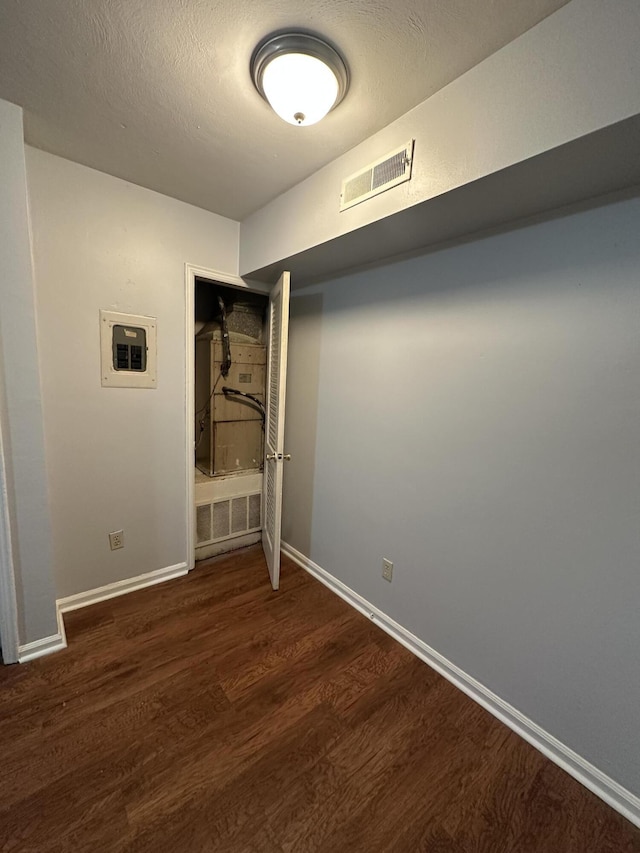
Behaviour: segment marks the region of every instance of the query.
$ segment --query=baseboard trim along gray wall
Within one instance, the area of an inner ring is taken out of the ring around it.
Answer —
[[[22,664],[64,649],[67,647],[67,641],[63,618],[61,611],[57,607],[57,622],[58,630],[56,634],[33,641],[18,647],[18,662]]]
[[[58,612],[65,613],[150,586],[182,576],[188,573],[187,563],[184,562],[119,581],[57,600]]]
[[[78,609],[179,577],[188,574],[187,563],[180,563],[131,578],[123,580],[57,600],[58,633],[54,635],[40,639],[19,647],[19,662],[24,663],[66,648],[67,644],[63,614]]]
[[[497,718],[574,778],[635,825],[640,827],[640,799],[543,729],[530,719],[410,632],[368,601],[289,544],[282,542],[283,553],[353,607],[376,623],[387,633]]]
[[[66,640],[62,634],[58,633],[20,646],[19,645],[18,658],[18,663],[25,663],[50,654],[66,648]]]

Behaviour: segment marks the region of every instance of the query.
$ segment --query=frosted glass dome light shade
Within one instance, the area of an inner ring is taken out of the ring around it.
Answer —
[[[337,98],[339,87],[335,75],[327,65],[315,57],[298,53],[276,56],[265,68],[262,83],[266,98],[276,113],[288,123],[300,125],[311,125],[322,119],[332,108]]]
[[[293,125],[311,125],[319,121],[342,100],[348,87],[348,73],[344,62],[337,52],[325,42],[311,35],[290,33],[283,35],[270,37],[257,48],[251,61],[251,71],[255,86],[281,118]]]

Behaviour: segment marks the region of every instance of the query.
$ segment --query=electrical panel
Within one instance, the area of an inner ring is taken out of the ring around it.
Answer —
[[[146,332],[144,328],[119,325],[114,325],[112,331],[113,368],[118,371],[125,370],[141,372],[146,370],[147,358]]]
[[[157,322],[155,318],[100,310],[101,373],[101,383],[103,387],[157,388],[156,353],[156,344]]]

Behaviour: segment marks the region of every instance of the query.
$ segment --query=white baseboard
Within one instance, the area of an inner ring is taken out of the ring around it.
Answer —
[[[182,576],[188,573],[187,563],[181,563],[154,571],[60,599],[56,601],[57,613],[58,633],[18,647],[18,662],[24,663],[66,648],[67,644],[63,614],[80,608]]]
[[[18,654],[18,662],[22,664],[64,649],[67,645],[64,634],[59,633],[19,646]]]
[[[67,646],[66,634],[62,615],[58,607],[56,612],[58,633],[20,646],[18,648],[18,663],[25,663],[55,652],[65,649]]]
[[[281,543],[282,552],[351,605],[372,620],[390,635],[519,735],[609,805],[640,828],[640,798],[623,787],[475,679],[470,676],[351,589],[287,543]]]
[[[119,581],[97,588],[56,600],[58,612],[62,614],[147,587],[188,574],[188,568],[186,562],[153,571],[134,577]]]

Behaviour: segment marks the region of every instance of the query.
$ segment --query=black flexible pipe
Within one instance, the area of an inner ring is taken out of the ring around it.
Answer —
[[[261,412],[263,423],[266,418],[266,413],[264,405],[259,399],[252,395],[242,391],[225,386],[223,386],[221,390],[226,395],[236,395],[247,399],[255,405]]]
[[[221,365],[221,373],[225,378],[228,376],[232,362],[231,355],[229,334],[228,330],[225,304],[221,296],[219,294],[217,298],[221,314],[221,323],[222,337],[223,353],[224,359]]]

